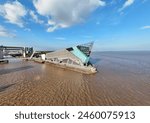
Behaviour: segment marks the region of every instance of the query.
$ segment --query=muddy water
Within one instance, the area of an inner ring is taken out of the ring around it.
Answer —
[[[92,54],[92,61],[98,69],[98,73],[93,75],[86,75],[79,73],[59,68],[46,64],[38,64],[38,63],[14,60],[9,63],[10,64],[0,65],[0,105],[150,105],[150,52],[103,52]]]

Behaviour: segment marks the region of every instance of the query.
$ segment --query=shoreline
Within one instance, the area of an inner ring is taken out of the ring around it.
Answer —
[[[52,65],[46,64],[41,64],[33,62],[34,61],[28,62],[25,61],[11,62],[11,60],[9,64],[0,64],[0,105],[28,105],[32,106],[37,105],[42,105],[49,106],[47,105],[76,106],[105,106],[103,105],[112,106],[129,106],[150,105],[150,63],[150,57],[148,57],[150,54],[141,55],[137,54],[132,55],[128,54],[123,55],[118,52],[117,54],[97,53],[92,55],[92,62],[96,65],[98,69],[98,73],[90,75],[85,75],[81,73],[59,68]]]

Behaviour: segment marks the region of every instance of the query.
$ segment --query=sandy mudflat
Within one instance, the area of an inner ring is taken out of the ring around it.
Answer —
[[[46,64],[40,64],[32,62],[20,61],[13,61],[8,64],[0,65],[0,105],[149,105],[150,107],[150,52],[102,52],[100,53],[94,53],[92,56],[92,61],[98,69],[99,73],[92,75],[86,75],[79,73],[59,68]]]

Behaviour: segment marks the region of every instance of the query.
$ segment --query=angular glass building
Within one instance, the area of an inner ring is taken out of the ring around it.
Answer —
[[[57,64],[68,67],[76,68],[81,69],[91,69],[89,70],[93,69],[95,72],[96,70],[92,65],[89,60],[90,60],[90,56],[93,45],[93,42],[91,42],[86,44],[85,44],[72,47],[70,47],[65,49],[59,50],[52,52],[46,54],[46,59],[45,61],[52,63]]]
[[[82,45],[80,45],[70,48],[66,49],[69,51],[73,54],[78,58],[80,59],[82,63],[87,65],[88,64],[91,51],[93,44],[93,42],[90,43]]]

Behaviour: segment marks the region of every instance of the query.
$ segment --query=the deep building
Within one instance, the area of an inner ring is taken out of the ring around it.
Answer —
[[[59,65],[63,67],[69,68],[74,70],[79,71],[86,73],[94,73],[96,72],[96,68],[94,68],[92,64],[90,62],[90,56],[93,45],[93,42],[92,42],[85,44],[72,47],[60,50],[55,51],[53,52],[47,53],[45,58],[47,59],[45,61]]]

